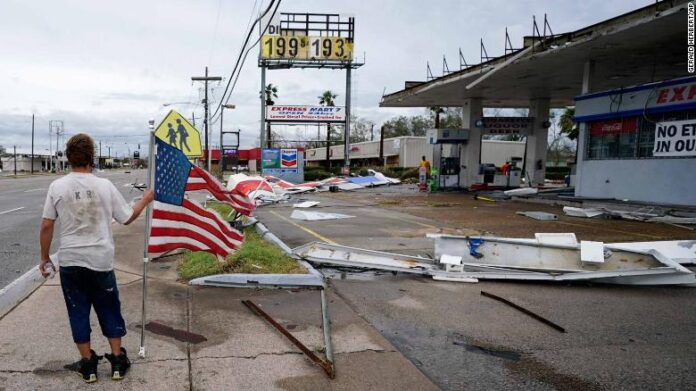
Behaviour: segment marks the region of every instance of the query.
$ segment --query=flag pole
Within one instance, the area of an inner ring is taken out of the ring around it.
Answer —
[[[145,336],[146,314],[147,280],[148,265],[149,261],[148,252],[148,248],[152,210],[152,205],[150,202],[146,209],[146,219],[144,237],[143,264],[142,277],[142,292],[141,315],[141,330],[139,356],[141,358],[145,358]],[[155,152],[154,139],[154,132],[150,129],[149,136],[149,147],[148,164],[147,189],[153,189],[154,171],[154,166],[155,162],[154,157]]]

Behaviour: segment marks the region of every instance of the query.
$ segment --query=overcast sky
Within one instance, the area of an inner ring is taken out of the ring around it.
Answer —
[[[36,151],[48,149],[48,120],[64,120],[67,135],[85,131],[118,153],[143,147],[147,139],[147,120],[153,118],[158,122],[170,107],[162,107],[165,103],[200,101],[199,84],[191,84],[191,76],[202,75],[207,64],[212,75],[229,77],[252,15],[270,1],[234,0],[140,0],[102,1],[74,0],[1,0],[0,8],[0,145],[29,148],[31,144],[31,114],[36,114]],[[378,124],[395,115],[421,114],[423,109],[381,109],[378,105],[382,93],[402,89],[404,80],[424,80],[427,60],[436,76],[441,73],[441,56],[445,54],[451,69],[458,66],[457,52],[460,47],[469,63],[478,63],[480,36],[484,39],[489,55],[502,55],[506,25],[516,48],[521,46],[522,35],[530,35],[532,14],[541,20],[547,12],[554,33],[571,31],[649,4],[653,0],[547,0],[455,0],[325,1],[283,0],[280,12],[319,12],[351,14],[356,18],[355,54],[359,57],[366,56],[366,65],[354,72],[353,99],[354,113]],[[329,89],[338,94],[337,104],[344,105],[345,73],[341,71],[299,70],[267,72],[267,81],[279,87],[278,104],[315,104],[322,91]],[[250,53],[230,102],[238,105],[235,111],[226,111],[226,128],[242,129],[242,146],[258,143],[260,73],[256,63],[258,51]],[[194,111],[201,129],[202,105],[184,104],[171,105],[189,118]],[[290,136],[305,129],[289,128],[284,130]],[[214,89],[215,97],[221,95],[224,85]]]

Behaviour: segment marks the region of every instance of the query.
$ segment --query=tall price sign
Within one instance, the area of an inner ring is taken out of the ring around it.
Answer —
[[[269,35],[262,36],[261,59],[313,60],[336,60],[343,61],[352,60],[353,56],[353,43],[351,39],[342,37],[317,37],[295,36]]]

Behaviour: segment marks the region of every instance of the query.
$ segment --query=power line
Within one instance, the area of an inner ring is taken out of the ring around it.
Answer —
[[[235,88],[240,75],[241,75],[241,67],[240,71],[236,73],[235,79],[230,90],[228,95],[223,104],[228,104],[231,97],[231,95]],[[260,35],[255,42],[247,49],[242,60],[242,68],[244,64],[249,52],[254,49],[260,41],[261,37]],[[272,13],[271,20],[276,12],[280,4],[280,1],[274,10],[273,15]],[[218,117],[212,119],[211,122],[216,122],[220,117],[219,115]],[[264,28],[264,32],[268,26],[268,25]],[[222,99],[221,102],[222,105]],[[223,98],[224,100],[224,95]]]
[[[217,115],[224,101],[227,94],[233,78],[239,67],[242,62],[242,56],[244,55],[246,47],[253,32],[255,27],[258,23],[270,10],[273,6],[276,0],[272,0],[268,6],[263,13],[255,20],[253,24],[249,30],[238,56],[237,61],[229,78],[226,86],[219,104],[218,104],[214,113],[213,114],[213,118]],[[275,14],[280,4],[281,0],[278,0],[277,5],[272,14],[271,19]],[[268,25],[266,25],[263,30],[262,33],[266,31]]]

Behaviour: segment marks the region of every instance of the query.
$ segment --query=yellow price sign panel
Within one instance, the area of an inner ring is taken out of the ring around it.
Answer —
[[[351,60],[353,57],[353,41],[347,38],[337,37],[317,37],[293,36],[263,35],[261,43],[261,59],[268,59],[331,60]]]
[[[308,50],[308,38],[305,36],[287,36],[265,35],[262,37],[261,56],[264,59],[306,59]]]
[[[183,151],[185,155],[191,159],[202,157],[202,151],[200,133],[197,129],[186,120],[182,115],[172,109],[155,130],[155,136],[165,142]]]
[[[353,56],[353,42],[347,38],[337,37],[310,37],[309,54],[309,59],[340,60],[351,60]]]

